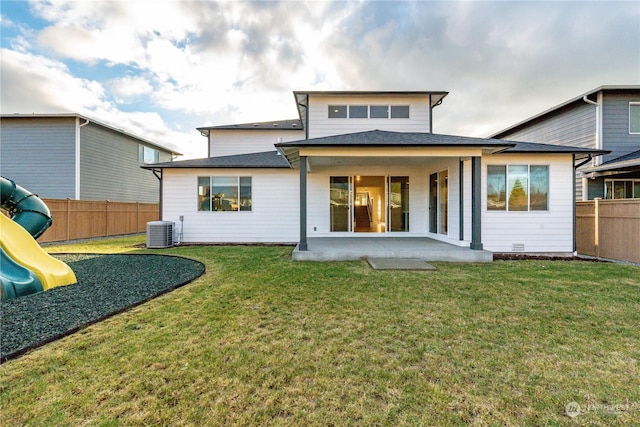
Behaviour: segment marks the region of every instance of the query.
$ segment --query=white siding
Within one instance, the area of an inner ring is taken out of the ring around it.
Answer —
[[[210,157],[255,153],[260,152],[275,151],[275,144],[279,142],[286,142],[304,139],[305,135],[303,130],[261,129],[250,130],[234,129],[213,129],[210,134],[209,141]]]
[[[429,132],[429,96],[355,96],[310,96],[309,103],[309,121],[308,126],[309,138],[313,138],[372,130],[382,130],[404,132]],[[410,119],[328,119],[328,105],[410,105]]]
[[[524,244],[524,251],[531,253],[571,253],[573,249],[573,180],[572,159],[571,155],[495,155],[482,157],[482,241],[485,249],[495,252],[513,252],[513,244]],[[517,212],[487,211],[486,207],[487,195],[486,181],[487,173],[487,166],[492,164],[549,165],[549,211]]]
[[[180,228],[179,216],[184,216],[183,242],[188,243],[217,242],[242,243],[296,243],[299,239],[299,174],[297,170],[280,169],[276,170],[254,169],[189,169],[185,170],[165,169],[163,177],[163,220],[176,222],[176,231]],[[197,176],[252,176],[252,211],[243,212],[201,212],[197,210]]]

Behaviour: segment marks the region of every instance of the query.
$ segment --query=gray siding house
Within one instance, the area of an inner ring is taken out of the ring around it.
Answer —
[[[180,153],[78,114],[66,114],[30,115],[2,115],[0,121],[0,174],[44,198],[83,200],[109,200],[116,201],[157,203],[159,196],[159,180],[139,167],[146,163],[169,162]]]
[[[601,86],[494,134],[489,137],[519,141],[533,141],[551,144],[590,148],[610,151],[608,155],[595,157],[580,167],[576,175],[576,200],[586,200],[598,197],[607,199],[622,198],[640,198],[640,86]]]

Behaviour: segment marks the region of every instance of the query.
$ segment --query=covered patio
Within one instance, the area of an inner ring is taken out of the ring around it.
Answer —
[[[293,259],[297,261],[333,261],[356,260],[367,258],[413,258],[428,261],[467,262],[491,262],[493,258],[492,252],[485,250],[475,250],[446,243],[425,237],[316,237],[307,239],[307,250],[300,250],[298,244],[293,252]]]

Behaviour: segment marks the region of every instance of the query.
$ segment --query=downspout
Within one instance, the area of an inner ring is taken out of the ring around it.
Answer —
[[[464,162],[462,158],[459,158],[459,240],[462,241],[464,240]]]
[[[80,200],[80,166],[81,162],[80,157],[81,142],[80,133],[80,129],[91,122],[88,119],[77,116],[76,119],[76,125],[75,148],[75,171],[74,176],[75,180],[74,197],[75,200]],[[84,123],[80,123],[81,120],[85,120]]]
[[[211,131],[209,130],[207,130],[207,132],[200,131],[201,136],[206,137],[207,139],[207,144],[208,142],[207,149],[208,150],[207,153],[208,153],[207,157],[211,157],[211,144],[210,135]]]
[[[443,99],[442,98],[437,101],[433,106],[432,103],[432,94],[429,94],[429,133],[433,133],[433,124],[432,126],[433,120],[433,108],[434,108],[442,104]]]
[[[598,149],[602,149],[602,127],[601,123],[602,119],[602,111],[600,102],[590,100],[587,95],[583,95],[582,99],[585,103],[596,106],[596,125],[595,146],[594,148]],[[582,200],[588,200],[588,183],[583,178],[582,183]],[[600,158],[595,159],[594,166],[600,164]],[[601,91],[598,95],[599,99]],[[589,160],[592,160],[591,155]],[[575,178],[574,180],[574,186],[575,184]],[[587,162],[580,164],[582,165]]]
[[[429,133],[433,133],[433,128],[432,124],[433,116],[432,109],[433,111],[432,99],[432,95],[430,94],[428,95],[429,109]]]
[[[578,167],[574,166],[573,171],[572,194],[572,201],[573,199],[572,208],[572,222],[573,222],[572,226],[573,230],[573,255],[576,256],[577,254],[576,228],[577,227],[576,222],[576,189],[575,181],[576,179],[576,171]],[[572,154],[573,163],[575,166],[575,159],[576,155]],[[591,156],[588,157],[587,161],[590,161]]]
[[[159,220],[162,221],[163,215],[163,170],[161,169],[151,169],[152,172],[156,177],[159,181]]]

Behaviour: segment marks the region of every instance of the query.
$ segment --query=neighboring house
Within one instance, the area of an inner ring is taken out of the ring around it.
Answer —
[[[139,168],[144,163],[169,162],[179,153],[157,144],[135,136],[82,115],[73,114],[48,114],[2,115],[0,121],[0,174],[44,198],[52,198],[82,200],[106,200],[130,202],[158,202],[159,179]]]
[[[493,138],[521,141],[534,141],[544,143],[608,150],[609,154],[595,158],[581,167],[577,175],[576,190],[577,200],[586,200],[598,197],[607,199],[618,198],[640,198],[640,86],[601,86],[492,135]]]
[[[201,132],[208,137],[210,157],[142,166],[162,176],[162,219],[178,223],[183,242],[298,243],[297,253],[304,252],[310,240],[329,237],[343,239],[366,237],[383,239],[389,237],[430,238],[462,248],[500,252],[572,253],[574,249],[574,205],[572,201],[575,161],[604,153],[595,149],[432,134],[433,108],[441,104],[448,92],[314,92],[293,92],[300,120],[202,128]]]

